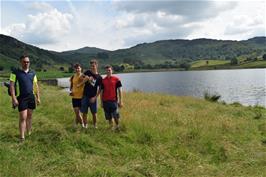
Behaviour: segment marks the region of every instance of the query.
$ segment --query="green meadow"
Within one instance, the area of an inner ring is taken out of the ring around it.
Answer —
[[[109,129],[107,123],[104,119],[102,108],[98,111],[98,129],[94,129],[90,125],[88,129],[73,128],[74,115],[71,106],[71,98],[59,88],[41,85],[41,104],[34,113],[33,120],[33,133],[22,143],[18,143],[18,111],[12,109],[10,98],[7,94],[6,88],[0,87],[0,165],[0,176],[5,177],[78,176],[128,176],[132,177],[147,176],[181,176],[185,177],[192,176],[214,176],[227,177],[232,176],[261,177],[266,175],[266,109],[258,106],[252,107],[245,107],[238,104],[223,104],[190,97],[179,97],[160,94],[136,92],[124,93],[124,106],[121,110],[122,124],[120,132],[115,132]]]

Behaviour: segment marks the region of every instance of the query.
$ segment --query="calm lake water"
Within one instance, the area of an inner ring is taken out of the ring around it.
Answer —
[[[140,90],[146,92],[152,92],[165,93],[175,95],[192,96],[202,98],[204,97],[204,92],[207,92],[211,94],[217,94],[221,95],[221,99],[227,103],[239,102],[244,105],[260,105],[266,107],[266,69],[243,69],[239,70],[221,70],[199,71],[186,71],[164,72],[133,73],[121,74],[116,75],[121,79],[124,90],[131,91],[134,89]],[[69,78],[60,78],[58,81],[59,86],[66,87],[69,85]]]

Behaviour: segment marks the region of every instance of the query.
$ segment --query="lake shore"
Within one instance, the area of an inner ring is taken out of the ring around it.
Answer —
[[[240,105],[226,105],[218,103],[214,103],[190,97],[179,97],[161,94],[134,92],[125,93],[124,101],[125,107],[121,109],[122,123],[121,132],[113,132],[107,128],[102,109],[99,109],[98,118],[98,130],[93,129],[91,125],[87,130],[72,127],[74,116],[71,106],[71,98],[57,87],[41,85],[41,104],[34,113],[33,122],[33,134],[22,144],[18,144],[18,112],[11,108],[10,98],[4,90],[0,90],[3,95],[0,112],[1,127],[0,132],[0,164],[0,173],[4,176],[135,176],[259,176],[265,175],[266,143],[266,109],[259,107],[244,107]]]

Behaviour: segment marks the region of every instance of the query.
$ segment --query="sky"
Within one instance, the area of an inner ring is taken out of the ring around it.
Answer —
[[[239,1],[217,0],[213,1],[195,0],[171,0],[167,1],[157,0],[87,0],[58,0],[34,1],[16,0],[10,1],[4,0],[0,0],[1,4],[0,9],[0,33],[14,37],[26,43],[45,49],[56,51],[62,51],[73,50],[87,46],[100,48],[110,50],[114,50],[131,47],[141,43],[148,43],[160,40],[177,39],[190,39],[205,38],[227,40],[245,40],[257,36],[266,36],[266,0],[254,1]]]

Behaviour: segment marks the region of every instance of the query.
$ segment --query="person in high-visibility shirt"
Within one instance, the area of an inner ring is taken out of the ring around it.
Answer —
[[[37,77],[34,71],[30,70],[30,60],[28,56],[24,55],[20,57],[20,61],[21,67],[20,69],[14,70],[10,76],[10,86],[12,101],[12,103],[14,107],[18,107],[19,115],[19,124],[20,140],[22,143],[25,139],[25,132],[27,131],[29,136],[31,134],[32,124],[32,115],[33,111],[36,107],[36,101],[38,105],[39,103],[40,105],[40,100],[39,87],[37,81]],[[17,83],[18,89],[16,88],[15,87],[15,82]],[[15,89],[17,89],[17,95],[15,95]],[[35,102],[35,98],[36,96],[36,100]]]

